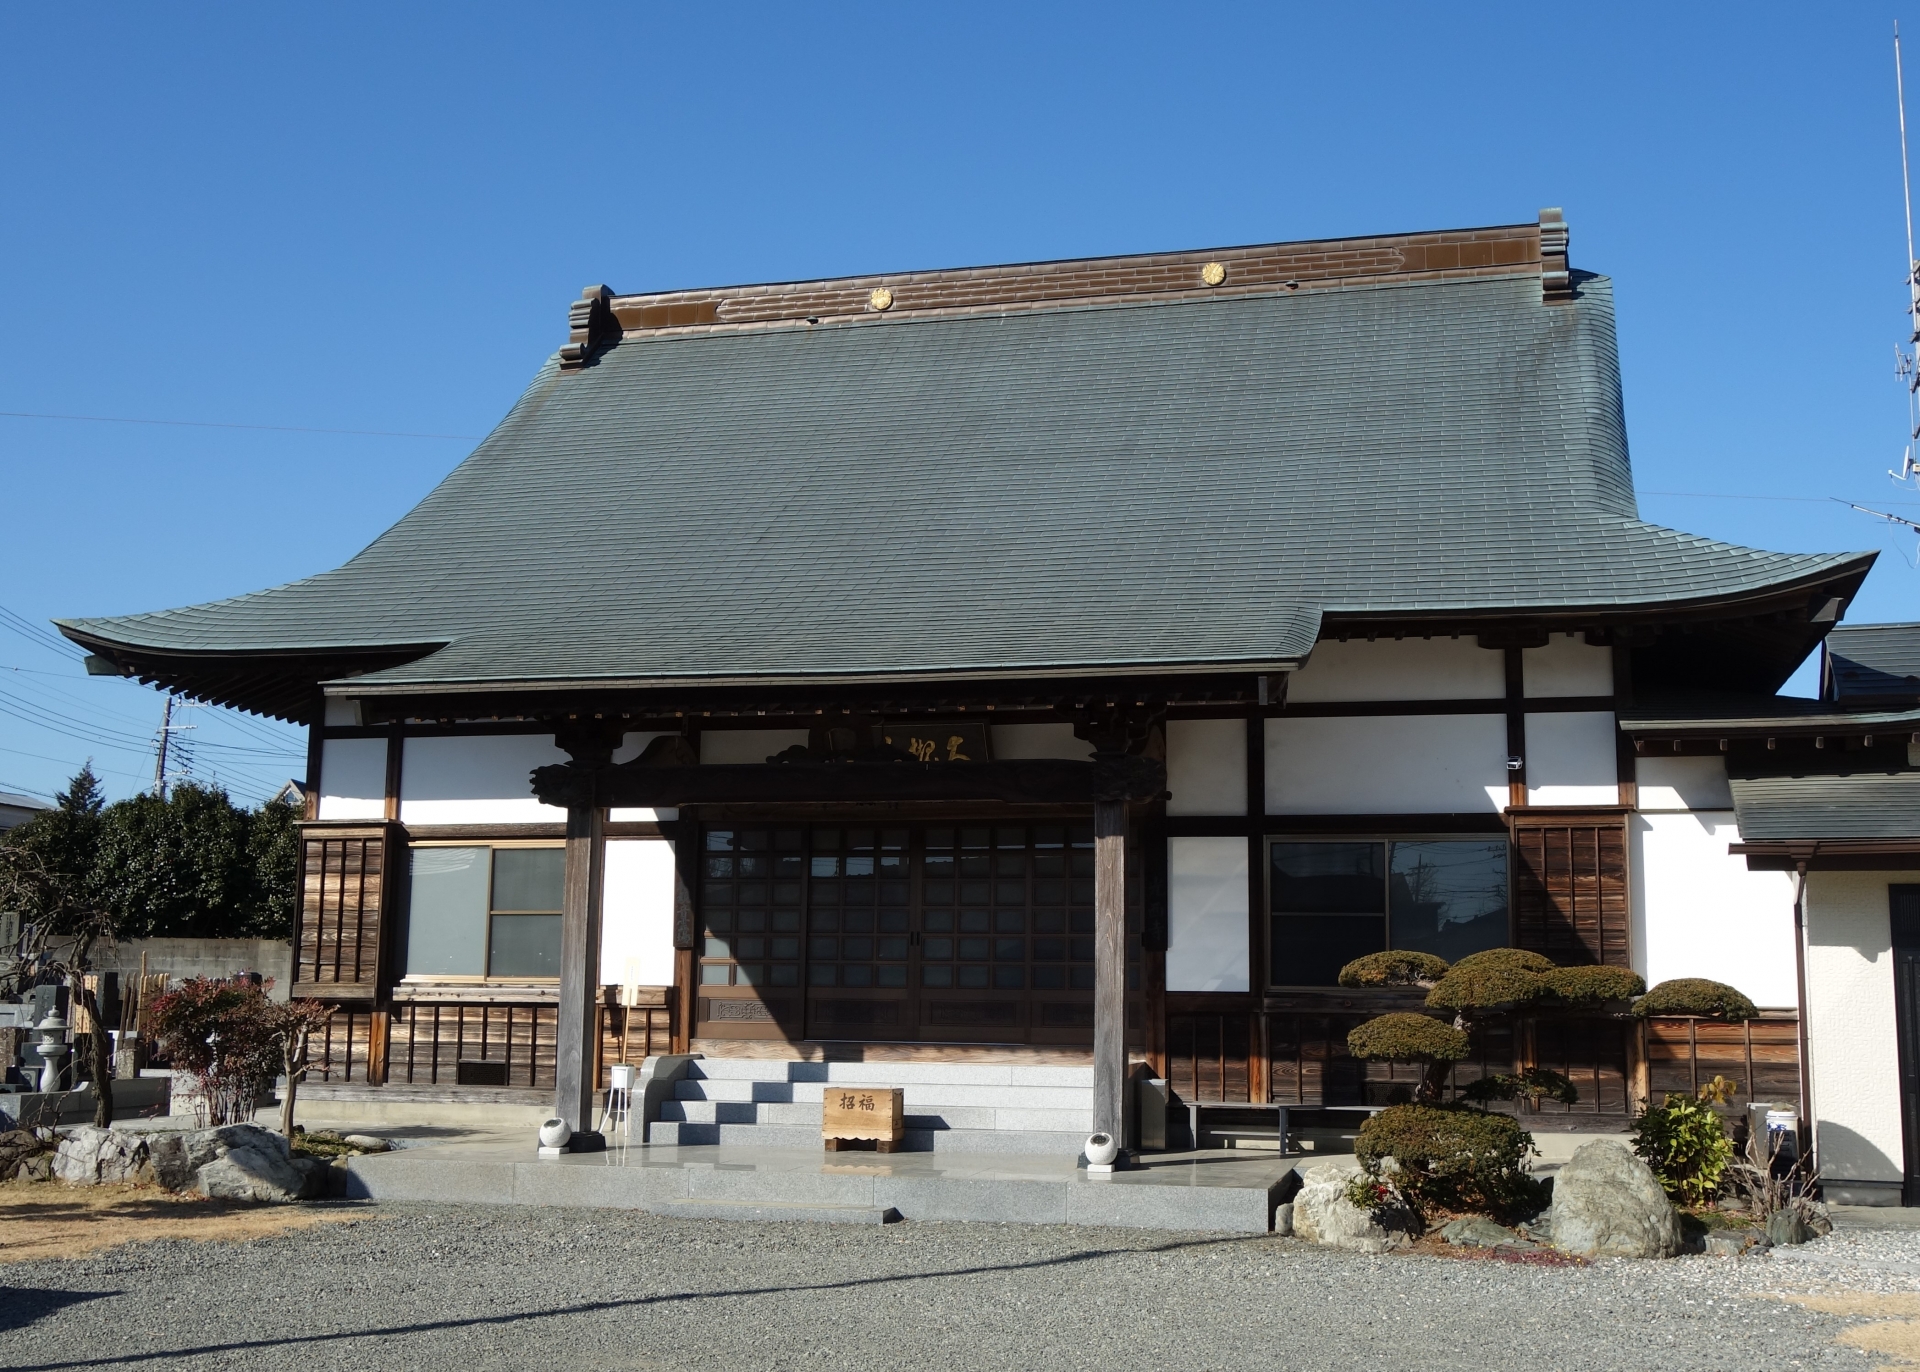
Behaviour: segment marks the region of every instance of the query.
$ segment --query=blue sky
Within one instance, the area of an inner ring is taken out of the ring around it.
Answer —
[[[240,593],[336,566],[403,513],[494,423],[564,335],[566,304],[590,281],[621,291],[1513,222],[1564,205],[1577,266],[1616,278],[1629,426],[1645,517],[1765,549],[1885,549],[1851,620],[1920,619],[1914,538],[1832,503],[1837,496],[1920,516],[1920,493],[1890,485],[1906,436],[1893,347],[1905,337],[1901,203],[1889,33],[1897,17],[1920,42],[1920,13],[1865,6],[1575,7],[1479,12],[1458,6],[1165,6],[955,6],[287,7],[15,6],[0,12],[0,411],[278,427],[214,428],[0,417],[0,606],[25,619],[147,610]],[[128,683],[85,679],[72,657],[0,626],[0,789],[50,793],[89,754],[116,796],[149,783],[160,697]],[[296,730],[193,711],[194,770],[256,800],[303,770]]]

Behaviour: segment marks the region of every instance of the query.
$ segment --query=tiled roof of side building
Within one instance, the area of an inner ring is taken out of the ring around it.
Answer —
[[[1740,835],[1743,841],[1920,839],[1920,770],[1823,775],[1734,778],[1730,781]]]
[[[1531,259],[1460,270],[1401,271],[1077,298],[1028,308],[939,297],[926,307],[729,323],[725,309],[686,326],[621,296],[614,312],[636,323],[572,372],[551,360],[496,430],[418,506],[344,567],[279,588],[180,610],[62,623],[89,646],[214,656],[396,647],[355,683],[365,690],[511,682],[618,683],[1256,667],[1301,660],[1329,615],[1501,613],[1738,600],[1774,588],[1858,583],[1872,556],[1772,554],[1681,533],[1638,519],[1627,456],[1609,281],[1574,273],[1563,304],[1544,298],[1536,227]]]
[[[1844,702],[1850,699],[1904,699],[1920,702],[1920,624],[1910,623],[1839,625],[1827,636],[1823,695]]]

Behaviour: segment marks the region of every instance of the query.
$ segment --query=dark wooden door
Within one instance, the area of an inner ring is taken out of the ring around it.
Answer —
[[[1889,887],[1891,938],[1895,979],[1897,1039],[1899,1052],[1900,1096],[1904,1138],[1904,1205],[1920,1205],[1920,885],[1898,884]]]
[[[711,824],[703,832],[696,1038],[1086,1045],[1092,1040],[1092,828],[1083,824],[956,824],[854,825]]]

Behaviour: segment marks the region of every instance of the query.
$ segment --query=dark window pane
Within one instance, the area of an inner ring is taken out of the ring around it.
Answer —
[[[926,848],[931,849],[951,849],[954,845],[954,831],[946,828],[931,828],[926,831]],[[932,862],[931,856],[928,861]]]
[[[814,932],[831,932],[840,928],[840,911],[830,909],[815,909],[810,914],[810,930]]]
[[[722,878],[731,876],[733,872],[733,858],[725,856],[709,856],[706,860],[705,868],[707,876]]]
[[[1090,878],[1094,875],[1094,855],[1090,852],[1075,852],[1070,854],[1070,874],[1075,877]]]
[[[709,905],[730,905],[734,898],[734,885],[729,881],[708,881],[704,886],[704,894]]]
[[[960,846],[964,849],[984,849],[990,846],[989,830],[982,828],[963,828],[960,832]]]
[[[928,880],[924,885],[924,899],[928,905],[951,905],[954,899],[954,882]]]
[[[949,938],[927,938],[923,946],[925,958],[933,960],[946,960],[951,958],[953,954],[953,941]]]
[[[809,984],[816,986],[831,986],[835,984],[837,979],[837,967],[832,964],[815,963],[809,967]]]
[[[1025,967],[1018,965],[1004,965],[993,968],[993,983],[995,988],[1004,990],[1021,989],[1025,983]]]
[[[1022,934],[1026,933],[1026,917],[1024,911],[1017,909],[1000,909],[995,912],[994,921],[994,928],[997,933]]]
[[[960,876],[982,878],[989,876],[991,864],[989,857],[983,856],[964,856],[960,861]]]
[[[1068,834],[1071,847],[1078,848],[1092,849],[1094,842],[1093,829],[1091,825],[1074,825],[1069,828]]]
[[[768,886],[762,882],[749,882],[740,884],[737,888],[738,903],[742,905],[761,906],[768,903]]]
[[[1326,915],[1291,915],[1272,918],[1271,984],[1279,986],[1336,986],[1340,967],[1357,958],[1385,948],[1385,921],[1379,917]]]
[[[996,846],[1003,849],[1023,849],[1026,845],[1026,830],[1022,827],[1001,827],[996,830]]]
[[[816,937],[810,939],[810,956],[816,959],[833,960],[837,955],[838,941],[830,937]]]
[[[1092,966],[1078,965],[1069,968],[1070,974],[1070,985],[1073,989],[1088,990],[1094,989],[1095,970]]]
[[[910,895],[909,883],[905,881],[883,881],[880,885],[879,899],[881,904],[887,906],[904,906],[909,903]]]
[[[722,852],[732,851],[734,847],[734,836],[732,831],[722,830],[709,830],[706,835],[706,846],[709,851]]]
[[[775,833],[775,848],[790,851],[803,849],[805,845],[805,833],[801,830],[782,830]]]
[[[724,933],[731,930],[733,919],[731,910],[708,911],[706,923],[709,932]]]
[[[1090,910],[1075,910],[1071,913],[1070,930],[1074,935],[1090,937],[1094,934],[1094,913]]]
[[[953,930],[953,916],[951,911],[930,910],[924,913],[924,929],[930,933],[945,933]]]
[[[871,851],[875,846],[874,831],[865,829],[854,829],[847,832],[847,845],[849,849],[856,851]],[[868,865],[871,870],[871,858],[863,859]]]
[[[850,905],[873,905],[875,892],[875,883],[870,879],[850,878],[843,883],[843,901]]]
[[[810,874],[816,878],[838,877],[840,870],[840,859],[835,856],[814,855],[810,862]]]
[[[878,928],[882,933],[905,933],[909,926],[909,913],[904,910],[882,910],[878,917]]]
[[[1065,835],[1063,828],[1055,826],[1042,826],[1034,829],[1034,845],[1038,848],[1059,848],[1064,845]]]
[[[702,956],[707,958],[728,959],[733,955],[728,941],[721,938],[707,938]]]
[[[880,834],[879,842],[882,849],[889,850],[903,850],[908,846],[909,836],[909,830],[883,830]]]
[[[850,877],[865,876],[872,876],[875,870],[873,857],[869,855],[848,856],[845,861],[845,875]]]
[[[963,881],[960,885],[960,903],[964,905],[984,905],[988,904],[989,883],[985,881]]]
[[[990,969],[984,965],[961,965],[956,969],[958,986],[965,989],[985,989],[988,985],[989,973]]]
[[[800,940],[796,938],[776,938],[771,941],[770,956],[776,959],[797,960],[800,955]]]
[[[764,986],[768,984],[767,969],[764,964],[738,964],[736,971],[736,985]]]
[[[558,848],[536,849],[498,849],[494,850],[492,908],[496,912],[557,912],[561,911],[565,860],[565,850]]]
[[[1067,941],[1059,938],[1037,938],[1033,944],[1033,957],[1035,961],[1054,962],[1066,961],[1067,953]]]
[[[778,882],[772,887],[773,902],[778,905],[787,906],[797,906],[800,902],[800,884],[796,882]]]
[[[876,958],[883,961],[903,961],[907,956],[907,940],[903,937],[890,937],[877,940]]]
[[[960,914],[960,928],[963,933],[986,933],[990,926],[990,913],[981,908],[980,910],[963,910]]]
[[[1067,916],[1065,911],[1037,911],[1033,917],[1033,931],[1041,934],[1062,934],[1066,932],[1067,924]]]
[[[1071,941],[1071,960],[1077,962],[1091,962],[1095,960],[1094,940],[1085,938],[1076,938]]]
[[[1057,966],[1036,966],[1030,969],[1032,985],[1036,989],[1065,989],[1067,968]]]
[[[873,926],[873,911],[850,909],[843,913],[843,926],[846,931],[858,933],[871,933]]]
[[[1508,846],[1505,840],[1402,842],[1391,845],[1389,881],[1390,937],[1392,947],[1430,952],[1451,961],[1488,948],[1505,946],[1509,939],[1508,884]]]
[[[793,963],[774,964],[770,969],[770,984],[774,986],[797,986],[799,982],[799,967]]]
[[[800,927],[800,914],[798,910],[777,909],[772,912],[771,919],[771,927],[776,930],[784,932],[796,932]]]
[[[1066,877],[1068,869],[1066,856],[1059,854],[1039,854],[1033,858],[1033,870],[1038,877]]]
[[[903,965],[883,965],[876,969],[877,985],[887,988],[905,987],[907,983],[907,968]]]
[[[561,916],[556,915],[496,915],[492,919],[488,974],[495,977],[506,976],[555,977],[559,976]]]
[[[984,961],[988,959],[990,942],[987,938],[961,938],[958,943],[958,956],[964,961]]]
[[[1068,903],[1068,883],[1062,880],[1037,880],[1034,884],[1034,904],[1045,906],[1064,905]]]
[[[756,932],[764,930],[766,926],[766,915],[764,910],[743,910],[736,914],[735,926],[739,931]]]
[[[848,964],[841,967],[841,984],[848,987],[866,987],[872,984],[872,968],[865,964]]]
[[[866,937],[842,939],[842,958],[849,960],[867,960],[873,956],[873,939]]]
[[[951,987],[953,968],[946,965],[923,965],[922,970],[921,984],[926,987]]]
[[[1082,905],[1091,905],[1096,898],[1095,889],[1095,882],[1089,879],[1078,879],[1071,882],[1070,891],[1072,903]]]
[[[770,865],[766,857],[761,855],[743,855],[736,860],[736,871],[740,876],[764,878],[770,874]]]
[[[768,836],[765,831],[748,830],[736,832],[736,847],[743,851],[762,851],[768,847]]]
[[[781,854],[775,857],[774,870],[776,877],[787,879],[797,879],[803,875],[805,867],[805,859],[799,854]]]
[[[1025,940],[1017,938],[1011,939],[1003,938],[994,940],[996,961],[1025,961]]]
[[[834,851],[840,847],[840,834],[838,830],[828,829],[815,829],[813,833],[812,847],[816,850]]]
[[[735,959],[758,959],[766,956],[765,948],[766,940],[758,936],[737,939],[734,953]]]
[[[1024,905],[1026,900],[1026,889],[1025,882],[1021,880],[1003,880],[996,883],[995,896],[996,903],[1003,905]]]
[[[1384,845],[1377,843],[1276,843],[1271,846],[1271,909],[1276,913],[1327,914],[1382,914],[1385,908],[1385,885],[1383,877]]]
[[[812,902],[816,905],[829,905],[841,903],[841,883],[836,880],[815,879],[811,884],[810,893]],[[821,860],[816,858],[816,862]]]

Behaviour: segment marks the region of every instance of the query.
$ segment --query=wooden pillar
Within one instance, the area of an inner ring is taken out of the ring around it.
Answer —
[[[591,805],[576,805],[568,809],[560,954],[561,970],[557,1033],[554,1113],[579,1134],[592,1128],[596,1054],[596,1011],[600,987],[599,955],[602,929],[602,895],[604,855],[603,810]]]
[[[1095,986],[1093,1132],[1109,1134],[1124,1145],[1126,1135],[1124,1101],[1127,1061],[1125,1031],[1126,951],[1125,944],[1127,803],[1123,800],[1098,800],[1094,808],[1095,868]]]

